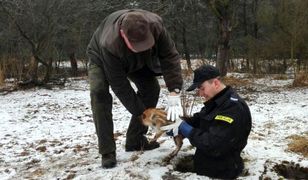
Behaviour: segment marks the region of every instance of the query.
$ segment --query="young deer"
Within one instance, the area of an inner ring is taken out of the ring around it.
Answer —
[[[158,138],[164,133],[168,131],[169,130],[162,130],[161,127],[162,127],[176,123],[173,121],[167,120],[167,116],[166,112],[162,109],[154,108],[150,108],[146,110],[145,110],[142,116],[142,123],[146,126],[152,127],[156,129],[156,133],[154,137],[151,141],[157,141]],[[163,161],[167,163],[177,155],[183,144],[183,136],[180,134],[179,134],[173,138],[176,146],[176,149],[171,152]]]

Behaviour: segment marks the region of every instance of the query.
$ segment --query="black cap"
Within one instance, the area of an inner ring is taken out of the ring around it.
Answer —
[[[220,76],[220,72],[219,71],[216,67],[209,65],[204,65],[198,68],[194,71],[194,75],[193,84],[185,91],[191,91],[195,89],[201,85],[204,81],[212,79],[217,77]]]

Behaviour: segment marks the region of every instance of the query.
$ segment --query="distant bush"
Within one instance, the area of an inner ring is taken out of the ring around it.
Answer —
[[[3,76],[4,80],[7,78],[13,78],[17,81],[22,79],[25,75],[23,71],[24,71],[26,64],[23,60],[17,59],[18,58],[3,56],[5,57],[0,58],[0,71],[2,74],[2,78]]]
[[[308,86],[308,73],[302,72],[301,73],[297,73],[295,77],[292,85],[294,86],[292,87],[299,87]]]

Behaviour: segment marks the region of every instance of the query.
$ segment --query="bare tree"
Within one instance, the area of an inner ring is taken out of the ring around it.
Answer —
[[[50,51],[53,39],[55,34],[57,30],[57,23],[59,16],[57,16],[58,11],[64,1],[50,0],[26,0],[22,1],[16,0],[12,0],[10,1],[1,1],[1,9],[6,13],[9,18],[13,23],[16,29],[23,38],[30,48],[32,56],[30,63],[29,77],[28,82],[36,84],[40,83],[38,77],[38,71],[39,63],[43,65],[46,69],[45,76],[43,82],[49,79],[51,62],[49,61],[53,59],[48,58],[48,51]]]
[[[233,1],[231,0],[210,0],[207,2],[208,4],[214,14],[218,19],[219,23],[219,37],[217,46],[217,60],[216,58],[217,63],[217,67],[220,71],[223,77],[227,74],[227,67],[229,59],[229,51],[230,47],[229,43],[232,30],[232,25]]]

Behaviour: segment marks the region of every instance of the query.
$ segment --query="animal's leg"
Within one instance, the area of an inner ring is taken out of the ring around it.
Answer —
[[[168,156],[163,159],[163,162],[168,164],[178,153],[181,148],[183,144],[183,137],[181,135],[177,135],[179,136],[174,137],[174,141],[176,145],[176,149],[171,152]]]
[[[157,139],[165,132],[161,131],[158,131],[155,135],[153,139],[150,141],[153,142],[157,141]]]

